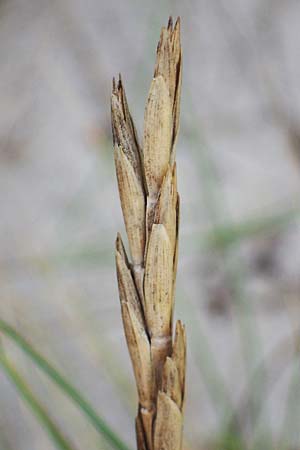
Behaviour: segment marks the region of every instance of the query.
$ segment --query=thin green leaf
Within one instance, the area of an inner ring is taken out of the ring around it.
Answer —
[[[296,352],[292,367],[292,372],[288,392],[285,408],[284,417],[282,422],[282,426],[280,432],[280,441],[282,444],[283,448],[299,448],[300,442],[299,426],[300,414],[300,388],[299,365],[299,356]]]
[[[123,441],[96,412],[92,406],[88,402],[77,389],[70,384],[48,361],[41,355],[15,330],[7,323],[4,320],[0,319],[0,331],[16,343],[18,347],[22,349],[43,372],[50,377],[50,378],[79,408],[86,416],[97,431],[101,433],[108,443],[117,450],[129,450],[129,448]]]
[[[221,372],[218,366],[217,361],[212,350],[211,349],[209,341],[202,328],[197,316],[197,309],[189,297],[189,293],[187,291],[178,289],[178,300],[181,301],[184,307],[181,311],[186,323],[190,325],[190,334],[192,350],[193,355],[201,373],[201,375],[205,384],[213,406],[221,422],[225,416],[232,415],[233,411],[233,405],[231,399]],[[179,303],[179,309],[182,304]]]
[[[3,434],[3,431],[2,434],[0,436],[0,450],[13,450],[13,449],[7,439]],[[1,346],[0,349],[1,351]]]
[[[209,247],[213,246],[214,247],[222,248],[241,241],[247,239],[282,229],[300,216],[300,209],[291,209],[269,216],[250,219],[246,221],[235,224],[231,224],[222,226],[217,226],[204,237]]]
[[[3,370],[7,376],[17,389],[32,411],[38,420],[44,427],[55,444],[58,449],[63,450],[74,450],[74,448],[66,439],[62,434],[56,424],[51,419],[46,411],[43,407],[38,401],[24,380],[10,361],[8,360],[3,351],[0,351],[0,364]]]

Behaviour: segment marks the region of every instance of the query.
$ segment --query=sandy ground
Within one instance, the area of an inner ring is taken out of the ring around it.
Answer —
[[[128,443],[134,445],[133,421],[136,397],[132,373],[122,333],[113,257],[114,240],[117,230],[124,232],[114,172],[111,144],[109,96],[112,76],[122,72],[132,112],[141,135],[144,105],[152,74],[155,50],[160,28],[171,14],[181,16],[183,27],[184,71],[181,135],[178,144],[179,187],[182,200],[181,248],[178,280],[177,313],[186,322],[189,339],[188,392],[185,430],[190,447],[200,449],[200,443],[213,438],[220,428],[224,414],[228,417],[224,390],[238,409],[243,431],[251,442],[270,427],[275,441],[288,433],[290,442],[299,448],[300,382],[291,390],[295,356],[294,336],[300,326],[300,231],[299,224],[300,164],[300,34],[299,29],[300,3],[295,0],[200,0],[168,2],[82,0],[1,0],[0,5],[0,206],[0,314],[61,370],[90,400],[97,409]],[[4,338],[5,349],[53,417],[78,449],[103,448],[104,444],[77,411],[16,347]],[[0,374],[0,448],[4,450],[47,450],[55,448],[6,378]],[[253,383],[253,374],[263,360],[265,369]],[[244,406],[246,387],[252,378],[250,401]]]

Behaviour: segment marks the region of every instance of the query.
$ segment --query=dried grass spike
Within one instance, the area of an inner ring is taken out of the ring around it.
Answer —
[[[182,446],[182,428],[185,380],[186,346],[185,332],[181,322],[177,322],[174,343],[173,339],[173,318],[175,285],[178,253],[179,209],[179,197],[177,191],[175,143],[179,124],[179,109],[182,71],[181,67],[182,59],[180,40],[180,19],[174,24],[170,16],[167,27],[163,27],[158,44],[154,74],[145,110],[144,122],[143,153],[139,147],[136,132],[129,110],[122,80],[114,82],[111,102],[112,110],[112,125],[115,150],[115,162],[122,208],[131,256],[128,260],[120,235],[116,242],[116,263],[123,322],[127,342],[133,366],[139,398],[139,403],[136,421],[136,430],[138,450],[180,450]]]

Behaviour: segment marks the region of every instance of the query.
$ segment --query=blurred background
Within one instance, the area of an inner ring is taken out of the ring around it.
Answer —
[[[122,73],[131,110],[141,137],[144,107],[153,71],[156,47],[161,26],[167,23],[168,15],[181,16],[184,63],[181,126],[177,149],[179,190],[182,206],[176,313],[186,324],[188,338],[188,370],[185,427],[186,450],[300,449],[300,338],[300,86],[300,4],[298,0],[192,0],[179,1],[103,0],[0,0],[0,317],[11,325],[73,384],[132,449],[135,445],[133,422],[136,410],[135,386],[122,328],[114,264],[114,240],[118,230],[125,237],[113,161],[109,103],[112,77]],[[50,416],[77,449],[110,448],[81,413],[7,335],[0,334],[4,352]],[[0,450],[52,450],[57,448],[4,372],[0,374]]]

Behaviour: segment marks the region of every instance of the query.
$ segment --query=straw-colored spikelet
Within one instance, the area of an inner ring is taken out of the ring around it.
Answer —
[[[131,258],[130,263],[120,236],[116,239],[116,265],[123,322],[128,347],[134,371],[139,399],[139,406],[136,420],[137,450],[182,450],[182,431],[185,382],[186,350],[186,340],[184,326],[178,321],[173,339],[173,321],[174,297],[178,250],[179,200],[177,189],[175,154],[175,143],[178,131],[181,82],[181,64],[180,23],[179,18],[174,26],[170,18],[167,29],[163,27],[158,45],[154,76],[151,84],[145,111],[143,149],[139,146],[135,129],[129,110],[121,77],[117,84],[113,81],[111,104],[115,162],[121,203],[128,240]]]

